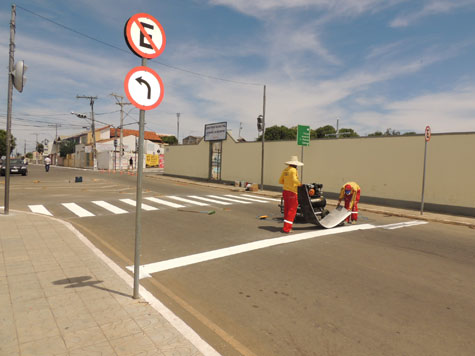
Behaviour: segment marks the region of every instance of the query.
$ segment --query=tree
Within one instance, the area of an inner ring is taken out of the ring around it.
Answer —
[[[67,155],[75,152],[75,147],[76,143],[72,140],[65,140],[60,143],[60,157],[66,157]]]
[[[315,130],[311,130],[311,138],[327,138],[332,136],[336,136],[336,131],[334,127],[330,125],[326,125],[318,128]]]
[[[6,149],[7,151],[6,143],[6,139],[7,133],[5,130],[1,130],[0,128],[0,157],[6,156]],[[10,147],[10,152],[12,152],[16,146],[16,140],[14,136],[12,135],[11,134]]]
[[[368,136],[383,136],[383,133],[380,131],[376,131],[376,132],[368,134]]]
[[[341,128],[338,133],[338,136],[341,137],[359,137],[359,136],[353,129],[349,128]]]
[[[26,152],[26,158],[31,159],[33,158],[33,153],[32,152],[28,152],[27,154]]]
[[[399,136],[400,134],[400,132],[395,130],[393,130],[390,128],[389,128],[385,131],[384,136]]]
[[[170,145],[174,145],[178,144],[178,141],[176,137],[174,136],[161,136],[162,141]]]
[[[401,134],[404,136],[415,135],[418,133],[411,131],[409,132],[408,132]]]
[[[265,140],[268,141],[291,140],[295,140],[297,136],[297,127],[288,128],[285,126],[279,126],[275,125],[265,129]],[[262,136],[260,136],[257,140],[257,141],[261,141],[262,140]]]
[[[44,151],[44,145],[41,143],[37,143],[36,147],[36,151],[40,154],[42,154]]]

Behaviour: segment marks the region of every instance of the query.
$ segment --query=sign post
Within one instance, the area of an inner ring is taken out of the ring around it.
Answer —
[[[301,146],[301,160],[303,164],[304,158],[304,146],[309,146],[310,142],[310,126],[298,125],[297,132],[297,144]],[[303,166],[301,166],[301,181],[303,181]]]
[[[127,75],[125,79],[124,86],[127,97],[133,105],[140,109],[139,122],[138,161],[136,159],[137,172],[136,209],[135,234],[134,273],[134,283],[133,298],[138,300],[139,296],[140,263],[141,247],[141,221],[142,199],[142,180],[143,174],[145,110],[150,110],[156,108],[161,102],[163,98],[164,92],[163,82],[156,72],[146,66],[147,60],[157,57],[163,52],[166,42],[166,38],[164,30],[160,23],[151,15],[143,13],[139,13],[131,17],[126,23],[124,30],[124,36],[129,49],[142,59],[141,66],[133,68]]]
[[[424,201],[425,180],[426,172],[426,168],[427,148],[427,144],[430,140],[431,136],[431,131],[430,126],[426,126],[425,131],[425,145],[424,156],[423,175],[422,186],[421,205],[420,214],[423,215]]]

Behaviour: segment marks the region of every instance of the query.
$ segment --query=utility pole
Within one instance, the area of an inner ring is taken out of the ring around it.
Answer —
[[[77,99],[81,98],[88,99],[90,100],[91,112],[91,124],[93,143],[93,148],[92,152],[93,158],[93,170],[97,170],[96,143],[95,129],[94,110],[94,102],[97,98],[97,96],[81,96],[77,95],[76,97]]]
[[[33,134],[36,136],[35,147],[35,152],[36,164],[38,164],[38,149],[37,151],[38,145],[38,133]]]
[[[24,141],[24,156],[26,156],[26,138]]]
[[[119,170],[122,170],[122,166],[123,146],[123,123],[124,117],[123,112],[124,114],[123,107],[125,105],[131,105],[131,103],[127,102],[123,102],[123,96],[113,93],[109,94],[115,97],[116,100],[116,104],[120,106],[120,136],[119,153],[120,157]],[[114,130],[116,131],[116,135],[115,135],[117,138],[117,128]],[[119,100],[120,97],[120,102]]]
[[[243,127],[242,122],[240,122],[239,131],[239,138],[241,138],[241,132]]]
[[[180,113],[176,113],[177,119],[177,141],[178,141],[177,143],[179,144],[179,123]]]
[[[55,123],[57,124],[51,124],[47,126],[51,127],[55,127],[55,137],[54,141],[56,141],[58,137],[58,127],[61,127],[61,124]]]
[[[14,66],[15,33],[16,5],[12,5],[11,15],[10,30],[9,60],[8,90],[7,113],[6,138],[6,159],[5,182],[4,207],[4,214],[7,215],[9,214],[9,199],[10,177],[10,171],[11,127],[12,104],[13,88],[13,81],[12,74]]]
[[[264,152],[265,132],[265,119],[266,99],[266,85],[264,85],[263,92],[263,111],[262,118],[263,116],[262,135],[262,148],[261,167],[261,190],[264,190]]]

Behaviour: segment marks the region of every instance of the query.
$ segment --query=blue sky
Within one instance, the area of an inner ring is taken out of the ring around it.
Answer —
[[[257,138],[256,117],[262,113],[264,83],[267,89],[266,125],[309,125],[313,129],[329,124],[352,128],[362,135],[389,128],[403,132],[410,131],[423,132],[426,125],[430,125],[433,133],[475,131],[475,0],[232,0],[137,0],[133,1],[111,0],[17,1],[15,61],[26,60],[28,81],[22,93],[13,92],[13,132],[21,153],[26,140],[28,151],[32,150],[36,139],[54,139],[56,123],[61,136],[78,132],[88,123],[69,112],[89,112],[89,102],[75,95],[99,96],[95,106],[96,120],[119,126],[119,109],[110,93],[125,95],[122,83],[129,70],[141,64],[140,59],[131,53],[123,39],[123,28],[128,18],[139,12],[149,13],[160,21],[166,32],[167,44],[163,55],[147,63],[162,77],[165,93],[161,106],[146,112],[146,129],[166,134],[177,134],[176,113],[180,112],[180,139],[189,135],[203,135],[204,124],[226,121],[236,138],[242,122],[241,135],[248,140]],[[9,27],[11,3],[3,0],[0,9],[0,76],[3,80],[0,92],[0,128],[6,128]],[[127,128],[137,129],[138,110],[128,105]]]

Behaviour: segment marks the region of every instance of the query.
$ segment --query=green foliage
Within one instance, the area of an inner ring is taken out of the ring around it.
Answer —
[[[76,143],[72,140],[65,140],[60,143],[60,156],[62,157],[66,157],[67,155],[75,152],[75,147]]]
[[[349,128],[341,128],[338,133],[338,136],[341,137],[359,137],[359,136],[353,129]]]
[[[162,141],[170,145],[174,145],[178,144],[178,141],[176,137],[174,136],[161,136]]]
[[[37,152],[41,154],[44,152],[44,145],[41,143],[37,143],[36,149],[36,153]]]
[[[411,132],[407,132],[402,134],[404,136],[416,135],[417,133],[412,131]]]
[[[330,125],[326,125],[318,128],[315,130],[311,130],[311,138],[317,138],[319,139],[324,138],[335,137],[336,135],[336,131],[334,127]]]
[[[376,132],[368,134],[368,136],[383,136],[383,133],[380,131],[376,131]]]
[[[6,156],[6,149],[7,151],[6,143],[6,139],[7,133],[5,130],[1,130],[0,128],[0,157],[5,156]],[[10,147],[10,152],[12,152],[16,146],[16,140],[14,136],[12,135],[11,134]]]
[[[26,158],[31,159],[33,158],[33,153],[32,152],[28,152],[27,154],[26,152]]]
[[[275,125],[273,126],[265,129],[265,140],[268,141],[291,140],[296,140],[297,134],[297,127],[288,128],[285,126],[279,126]],[[257,140],[257,141],[261,141],[262,139],[260,136]]]

